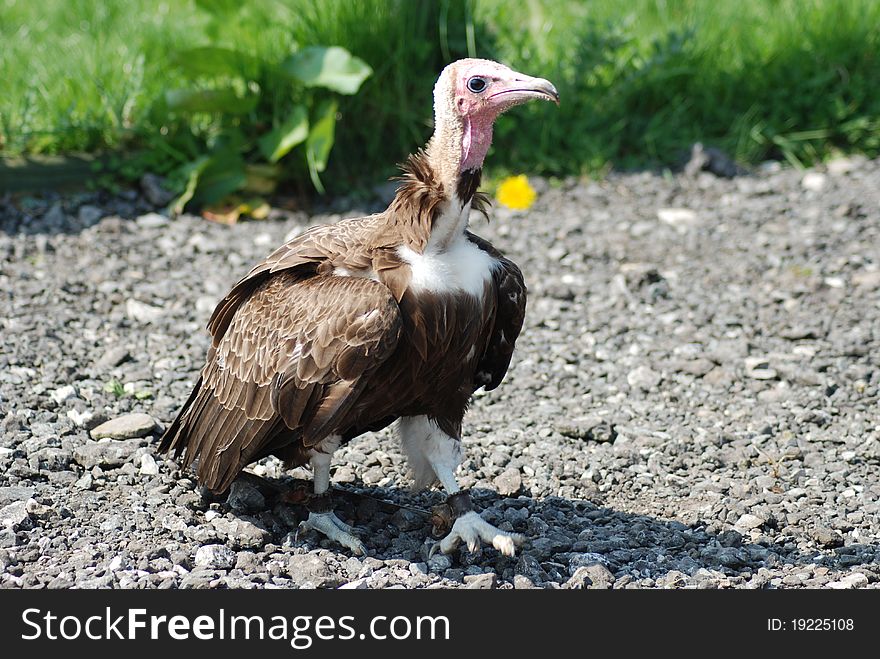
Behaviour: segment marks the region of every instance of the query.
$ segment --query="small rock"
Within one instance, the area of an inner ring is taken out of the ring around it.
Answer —
[[[43,216],[42,221],[50,227],[59,228],[65,223],[66,217],[62,206],[60,202],[55,202]]]
[[[290,557],[288,564],[288,573],[293,581],[300,586],[310,586],[314,588],[336,588],[342,580],[334,574],[321,558],[312,554],[296,554]]]
[[[765,523],[765,519],[753,514],[747,513],[742,515],[734,525],[736,530],[741,533],[761,527]]]
[[[153,433],[157,428],[157,421],[149,415],[142,413],[133,413],[121,416],[99,425],[90,432],[91,437],[96,440],[108,438],[120,440],[144,437]]]
[[[94,412],[87,410],[80,412],[75,409],[71,409],[66,411],[66,416],[78,427],[87,428],[89,424],[94,418]]]
[[[744,360],[745,372],[746,376],[753,379],[764,380],[768,380],[777,378],[778,374],[776,370],[771,368],[767,359],[763,357],[749,357]]]
[[[703,377],[715,368],[715,363],[709,359],[701,358],[682,362],[676,365],[679,371],[693,375],[697,377]]]
[[[227,499],[227,503],[234,511],[243,513],[264,510],[266,506],[265,496],[253,485],[244,480],[235,480],[230,488],[230,492]]]
[[[781,331],[779,335],[783,338],[794,341],[798,340],[818,338],[819,335],[817,329],[806,325],[791,325]]]
[[[196,300],[195,306],[198,313],[205,315],[210,315],[217,305],[217,299],[213,296],[199,296]]]
[[[259,549],[272,539],[271,533],[255,518],[245,516],[231,520],[224,517],[217,517],[210,520],[211,526],[216,530],[218,535],[225,540],[236,549]]]
[[[151,476],[158,475],[159,471],[158,465],[152,455],[144,453],[141,457],[139,472],[143,475]]]
[[[126,302],[126,315],[133,321],[142,324],[151,324],[163,316],[165,312],[162,308],[141,302],[130,297]]]
[[[106,350],[96,363],[99,368],[111,368],[119,365],[130,359],[130,354],[127,348],[120,346],[115,346]]]
[[[54,390],[51,394],[52,399],[59,405],[72,398],[76,397],[78,394],[77,388],[73,385],[64,385]]]
[[[438,553],[428,559],[427,564],[429,569],[434,572],[442,572],[452,567],[452,562],[448,555]]]
[[[825,174],[818,172],[808,172],[802,177],[801,184],[804,189],[810,191],[821,191],[826,185],[827,181],[827,177]]]
[[[529,578],[534,583],[547,580],[548,576],[537,559],[529,554],[522,554],[519,558],[515,566],[515,573]]]
[[[253,244],[258,247],[264,248],[273,246],[275,241],[275,240],[271,234],[263,232],[256,235],[253,239]]]
[[[605,560],[601,554],[589,552],[583,553],[575,553],[570,556],[568,564],[569,574],[574,574],[578,567],[592,566],[596,564],[603,565]]]
[[[92,489],[94,483],[92,474],[87,471],[73,484],[79,489],[84,490],[88,490]]]
[[[97,222],[105,214],[101,208],[91,205],[83,205],[78,210],[78,219],[82,224],[91,225]]]
[[[166,206],[174,199],[175,193],[167,189],[164,184],[166,179],[151,173],[145,173],[140,180],[140,186],[146,200],[155,206]]]
[[[367,485],[378,485],[386,476],[384,469],[378,466],[373,466],[364,471],[362,475],[363,482]]]
[[[334,483],[352,483],[356,481],[356,475],[353,470],[345,466],[341,466],[336,469],[333,474],[332,479]]]
[[[660,221],[677,229],[684,230],[700,223],[697,213],[692,210],[684,208],[662,208],[657,211],[657,216]]]
[[[615,581],[614,575],[604,566],[599,563],[595,563],[591,565],[584,565],[577,567],[572,575],[566,583],[566,587],[574,589],[608,589],[612,587]]]
[[[16,546],[16,534],[11,528],[7,528],[3,527],[5,528],[0,528],[0,548],[11,548]]]
[[[585,416],[557,423],[555,427],[558,432],[565,436],[586,441],[607,442],[613,442],[617,435],[615,428],[609,421],[598,416]]]
[[[684,168],[685,176],[696,177],[701,171],[708,171],[720,177],[732,178],[743,171],[732,158],[718,148],[711,147],[705,148],[702,143],[695,143],[692,147],[690,159]]]
[[[509,468],[503,472],[492,481],[498,493],[502,496],[513,496],[518,494],[522,488],[522,478],[519,469],[513,468]]]
[[[497,578],[494,572],[475,575],[466,575],[463,579],[467,589],[495,589]]]
[[[224,545],[213,544],[199,547],[196,553],[194,561],[195,565],[201,567],[207,567],[217,569],[231,569],[236,563],[236,553]]]
[[[734,379],[733,374],[726,368],[719,366],[714,368],[703,377],[703,381],[709,385],[724,388],[728,387],[733,383]]]
[[[186,244],[194,249],[194,252],[208,254],[218,252],[222,248],[219,242],[208,237],[208,236],[201,234],[194,234],[189,239]]]
[[[121,555],[117,555],[108,563],[107,568],[108,571],[113,572],[124,569],[128,566],[125,556]]]
[[[513,579],[513,585],[515,589],[533,589],[536,587],[532,580],[525,576],[520,574],[516,574]]]
[[[856,572],[845,576],[838,580],[826,584],[826,587],[834,589],[852,589],[864,587],[869,583],[869,580],[865,574],[860,572]]]
[[[135,219],[138,226],[149,229],[152,228],[158,228],[166,225],[170,222],[168,218],[158,213],[151,212],[140,216]]]
[[[141,445],[141,440],[90,442],[73,450],[73,459],[88,470],[94,467],[111,468],[120,467],[128,461]]]
[[[812,538],[821,546],[825,548],[834,548],[842,546],[844,543],[844,539],[841,534],[826,526],[818,525],[811,533]]]
[[[53,472],[63,472],[67,470],[72,458],[72,452],[68,450],[54,447],[45,447],[30,454],[28,459],[31,467],[38,470],[43,470]]]
[[[668,283],[656,266],[650,263],[634,262],[628,262],[620,264],[620,271],[623,276],[627,289],[631,291],[644,291],[650,293],[652,298],[658,299],[668,297]]]
[[[8,486],[6,487],[0,487],[0,508],[1,508],[9,504],[21,501],[26,501],[34,496],[35,489],[31,487],[15,486]]]
[[[357,590],[362,589],[368,589],[369,587],[368,583],[366,579],[357,579],[350,582],[345,583],[340,586],[339,585],[339,589],[353,589]]]
[[[874,291],[880,289],[880,270],[864,270],[856,273],[852,275],[852,282],[855,287],[869,291]]]
[[[647,391],[659,385],[662,379],[661,375],[647,366],[641,366],[629,372],[627,376],[627,381],[631,388]]]
[[[11,528],[15,528],[24,523],[29,518],[28,503],[34,499],[29,499],[26,501],[17,501],[7,505],[0,509],[0,527]]]

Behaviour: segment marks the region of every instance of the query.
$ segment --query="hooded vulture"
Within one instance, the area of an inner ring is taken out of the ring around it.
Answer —
[[[559,102],[556,88],[547,80],[526,76],[491,60],[463,59],[445,67],[434,88],[434,133],[425,147],[408,158],[397,194],[385,212],[311,229],[284,244],[244,276],[218,304],[207,325],[213,341],[193,392],[161,440],[160,450],[172,452],[186,467],[197,461],[198,482],[217,493],[227,489],[246,465],[272,454],[291,467],[310,463],[314,473],[308,519],[302,523],[357,553],[366,553],[363,543],[333,512],[328,488],[332,453],[344,442],[397,421],[397,430],[417,487],[441,484],[454,522],[438,548],[449,553],[462,542],[475,552],[483,541],[510,556],[523,538],[494,528],[474,511],[468,491],[460,489],[454,472],[462,460],[461,427],[470,398],[478,388],[495,389],[504,378],[525,315],[526,289],[520,269],[490,244],[467,230],[471,210],[484,211],[485,198],[477,191],[495,120],[510,107],[538,98]]]

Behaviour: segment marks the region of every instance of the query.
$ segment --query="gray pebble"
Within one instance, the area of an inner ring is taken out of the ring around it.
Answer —
[[[89,433],[94,440],[107,439],[105,438],[120,440],[144,437],[155,432],[157,428],[157,421],[148,414],[140,413],[131,413],[112,419],[92,429]]]
[[[211,544],[199,547],[196,552],[194,560],[194,564],[199,567],[204,567],[218,569],[231,569],[236,564],[236,553],[224,545]]]
[[[89,442],[73,450],[73,459],[88,470],[97,466],[107,468],[120,467],[129,460],[142,444],[142,440],[136,439],[120,441],[113,440],[94,442]]]

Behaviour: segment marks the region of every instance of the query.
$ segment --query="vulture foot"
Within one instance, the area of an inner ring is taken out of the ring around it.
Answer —
[[[438,549],[446,554],[453,552],[461,542],[465,542],[470,552],[475,553],[481,549],[481,541],[489,544],[506,556],[513,556],[517,547],[524,543],[524,536],[515,533],[509,534],[493,526],[480,517],[475,511],[469,511],[456,519],[449,534],[441,541],[433,546],[430,552],[432,556]]]
[[[340,520],[333,512],[310,512],[308,519],[300,523],[299,530],[303,531],[314,530],[325,535],[329,539],[336,542],[352,551],[355,555],[366,555],[366,549],[362,542],[353,534],[354,529]]]

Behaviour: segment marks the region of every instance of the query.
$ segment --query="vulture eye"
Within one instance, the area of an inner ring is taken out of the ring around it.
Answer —
[[[480,77],[473,77],[468,80],[467,85],[468,90],[474,93],[480,93],[485,90],[487,86],[487,82],[484,78]]]

